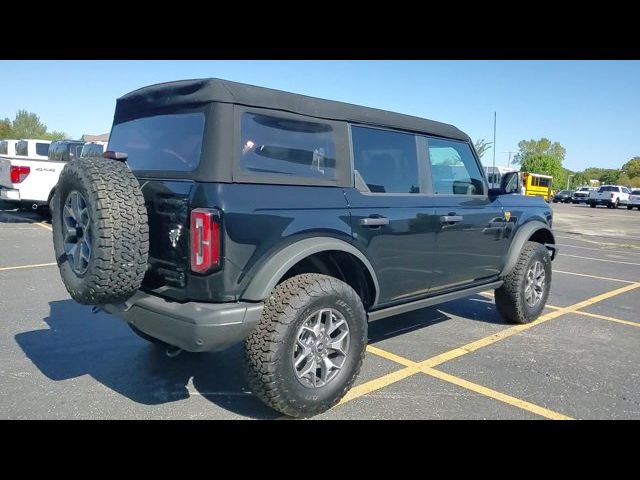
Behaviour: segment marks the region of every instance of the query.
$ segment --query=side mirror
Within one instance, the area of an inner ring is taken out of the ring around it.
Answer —
[[[501,180],[500,189],[503,194],[512,194],[514,193],[519,194],[521,190],[521,181],[519,172],[508,172],[503,175]]]

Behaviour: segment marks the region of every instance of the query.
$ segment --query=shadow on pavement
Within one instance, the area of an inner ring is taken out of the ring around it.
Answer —
[[[57,382],[85,375],[89,375],[102,384],[135,402],[147,405],[158,405],[184,399],[190,396],[187,386],[192,377],[194,390],[211,402],[240,415],[257,418],[273,418],[280,415],[267,407],[250,393],[243,371],[243,355],[242,346],[238,345],[226,351],[192,354],[185,352],[174,358],[168,358],[161,349],[139,338],[121,321],[103,313],[91,314],[90,307],[80,305],[71,300],[50,302],[50,315],[44,319],[50,328],[21,333],[15,336],[16,341],[30,359],[45,376]]]
[[[506,324],[505,320],[499,315],[492,300],[479,295],[418,310],[404,314],[375,321],[369,324],[369,343],[374,343],[434,325],[452,319],[451,315],[472,319],[481,322],[496,324]]]
[[[159,405],[189,398],[191,394],[188,387],[190,379],[197,393],[220,407],[240,415],[256,418],[276,418],[280,415],[264,405],[251,394],[244,375],[243,346],[239,344],[225,351],[194,354],[185,352],[174,358],[167,357],[163,350],[139,338],[121,321],[104,313],[92,314],[89,308],[70,300],[50,302],[50,314],[44,320],[50,328],[21,333],[15,336],[16,342],[39,370],[51,380],[58,381],[89,375],[102,384],[135,402],[146,405]],[[490,300],[479,296],[373,322],[369,326],[370,343],[374,343],[393,336],[428,327],[449,319],[451,314],[491,323],[503,323]]]

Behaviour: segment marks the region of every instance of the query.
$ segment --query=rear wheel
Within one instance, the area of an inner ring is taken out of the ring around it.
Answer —
[[[591,203],[588,205],[592,208],[594,208],[597,206],[593,203]]]
[[[634,209],[633,208],[633,206],[631,205],[627,205],[627,209],[630,210]],[[640,210],[640,207],[639,208]]]
[[[520,254],[518,261],[510,274],[505,278],[502,286],[495,290],[495,301],[498,312],[508,321],[512,323],[524,324],[534,321],[544,309],[550,291],[551,279],[551,258],[545,246],[538,243],[529,241],[525,245]]]
[[[615,204],[614,202],[613,208],[618,209],[619,207],[619,199],[616,199]]]
[[[266,302],[260,322],[245,342],[249,382],[255,394],[270,407],[284,414],[295,417],[307,417],[321,413],[338,403],[352,386],[361,368],[367,341],[367,325],[366,314],[360,298],[350,286],[335,278],[318,274],[302,274],[291,278],[278,285]]]

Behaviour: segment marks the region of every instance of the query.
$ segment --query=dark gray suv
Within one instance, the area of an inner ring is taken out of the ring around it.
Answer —
[[[497,308],[508,322],[531,323],[544,309],[551,283],[551,262],[556,252],[550,207],[540,198],[517,195],[520,187],[518,173],[505,174],[500,188],[490,189],[470,138],[454,126],[405,115],[215,79],[167,82],[137,90],[118,99],[108,149],[101,157],[74,160],[64,168],[53,203],[54,243],[62,279],[74,300],[96,306],[126,321],[137,334],[172,353],[221,349],[240,341],[245,341],[249,380],[255,394],[276,410],[298,418],[317,414],[336,404],[355,382],[365,353],[368,322],[494,289]]]

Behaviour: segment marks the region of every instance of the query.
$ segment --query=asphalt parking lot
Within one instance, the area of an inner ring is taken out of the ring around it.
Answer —
[[[342,419],[640,419],[640,211],[554,204],[554,228],[561,253],[554,263],[552,290],[546,311],[535,323],[518,326],[507,325],[497,314],[491,292],[371,323],[369,350],[357,384],[337,407],[316,418]],[[90,308],[71,301],[62,283],[54,262],[50,226],[32,214],[4,210],[0,208],[0,418],[199,419],[280,418],[251,394],[242,373],[242,352],[239,346],[220,353],[183,354],[171,359],[131,333],[127,326],[106,314],[92,314]]]

